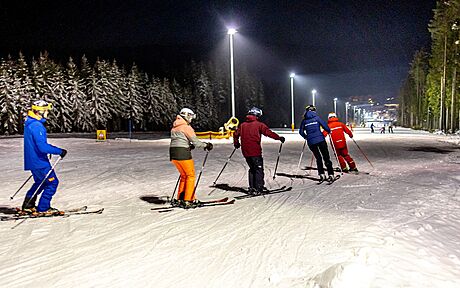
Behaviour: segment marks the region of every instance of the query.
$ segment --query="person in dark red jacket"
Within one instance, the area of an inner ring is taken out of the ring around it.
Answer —
[[[348,152],[346,140],[345,133],[349,135],[350,138],[353,138],[353,134],[350,130],[344,123],[340,122],[335,113],[331,112],[328,116],[328,125],[331,131],[330,136],[334,144],[338,158],[342,171],[346,172],[351,171],[359,172],[354,161],[351,157]],[[326,131],[322,131],[325,137],[327,135]],[[348,162],[349,171],[347,167]]]
[[[267,125],[259,121],[259,119],[262,115],[262,110],[256,107],[252,107],[248,112],[246,117],[246,121],[241,124],[233,135],[234,143],[234,147],[237,149],[241,147],[243,156],[244,156],[249,166],[249,194],[260,194],[264,188],[264,173],[261,140],[261,135],[269,137],[275,140],[279,140],[284,144],[285,138],[280,136],[269,129]],[[241,145],[239,140],[241,137]]]

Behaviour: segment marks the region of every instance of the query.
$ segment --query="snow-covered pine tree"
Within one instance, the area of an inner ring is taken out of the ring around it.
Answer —
[[[17,89],[19,98],[18,105],[18,130],[22,134],[24,121],[27,115],[27,111],[28,111],[35,95],[35,90],[33,86],[28,65],[24,56],[20,51],[19,57],[16,63],[14,71],[15,84],[20,86]]]
[[[176,99],[171,89],[171,85],[169,79],[164,78],[160,86],[160,93],[161,97],[160,98],[163,105],[159,106],[162,107],[163,111],[161,119],[163,119],[163,128],[170,128],[174,120],[180,109],[177,104]]]
[[[125,75],[123,70],[118,67],[116,60],[113,60],[110,67],[109,82],[111,90],[111,95],[109,95],[109,101],[113,104],[109,106],[111,110],[110,110],[112,122],[112,130],[120,130],[122,126],[123,112],[125,110],[126,106],[124,99],[124,95],[123,90],[125,86],[126,80]]]
[[[141,77],[138,69],[136,64],[134,63],[128,76],[127,79],[125,91],[126,94],[127,106],[125,110],[125,118],[132,121],[132,123],[140,123],[142,120],[145,102],[143,98],[141,83]]]
[[[7,60],[2,59],[0,63],[0,116],[2,133],[8,135],[18,133],[18,109],[19,97],[17,91],[14,90],[14,73],[13,75],[14,62],[9,55]]]
[[[84,92],[84,82],[80,78],[78,69],[71,56],[67,64],[65,83],[65,87],[66,93],[72,107],[71,115],[72,117],[72,131],[90,131],[91,124],[91,120],[88,116],[87,109],[86,96]]]
[[[97,70],[93,69],[89,78],[90,82],[87,88],[88,104],[88,110],[91,116],[91,130],[102,129],[106,128],[109,112],[106,95],[101,86],[99,76]]]

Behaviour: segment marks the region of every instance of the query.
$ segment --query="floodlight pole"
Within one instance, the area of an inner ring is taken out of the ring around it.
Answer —
[[[295,73],[291,73],[290,77],[291,91],[291,127],[293,133],[294,131],[295,126],[294,121],[294,83]]]
[[[234,29],[228,29],[229,40],[230,44],[230,65],[231,85],[231,95],[232,113],[232,117],[235,117],[235,93],[234,74],[234,64],[233,45],[233,36],[237,31]]]
[[[312,90],[312,105],[315,106],[315,97],[317,92],[314,88],[314,90]]]

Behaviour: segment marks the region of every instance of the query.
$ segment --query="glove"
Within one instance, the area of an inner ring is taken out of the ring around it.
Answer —
[[[206,142],[206,145],[204,149],[204,150],[211,151],[213,148],[213,144],[208,142],[207,144]]]
[[[235,149],[239,149],[241,146],[242,145],[238,142],[234,143],[234,145]]]
[[[195,145],[192,143],[190,143],[189,148],[190,146],[190,150],[191,150],[195,149]]]
[[[281,136],[279,140],[282,142],[280,143],[284,143],[285,141],[285,137],[283,137]]]
[[[61,149],[62,151],[60,155],[61,158],[64,158],[66,156],[67,152],[67,150],[63,149]]]

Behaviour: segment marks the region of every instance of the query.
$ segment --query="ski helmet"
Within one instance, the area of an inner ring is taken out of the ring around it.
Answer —
[[[184,118],[186,121],[190,123],[192,120],[196,118],[196,115],[191,109],[187,108],[182,108],[180,112],[180,116]]]
[[[249,115],[253,115],[257,117],[261,117],[263,114],[261,109],[256,107],[252,107],[248,112],[247,114]]]
[[[308,107],[307,105],[305,109],[308,111],[316,111],[316,107],[313,105],[309,105]]]
[[[328,115],[328,118],[333,118],[333,117],[337,118],[337,117],[336,113],[332,112],[331,111]]]
[[[33,102],[31,109],[35,111],[47,111],[52,109],[52,104],[47,102],[48,101],[41,100],[37,100]]]

